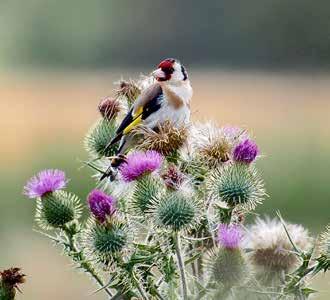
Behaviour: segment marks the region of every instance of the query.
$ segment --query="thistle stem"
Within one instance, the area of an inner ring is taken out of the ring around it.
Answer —
[[[113,297],[111,291],[107,288],[105,286],[102,280],[95,271],[93,267],[86,260],[83,254],[77,247],[74,240],[74,233],[73,235],[71,231],[64,227],[64,231],[68,239],[68,245],[70,249],[70,252],[74,253],[73,254],[73,259],[79,263],[80,267],[84,269],[97,283],[101,288],[104,288],[104,290],[109,297]]]
[[[183,300],[187,300],[188,298],[187,285],[185,272],[184,265],[181,253],[180,237],[178,232],[174,232],[173,236],[174,240],[174,244],[177,257],[178,265],[179,268],[181,281],[182,293]]]
[[[132,276],[132,277],[134,281],[135,285],[143,299],[146,300],[148,300],[148,295],[147,297],[146,293],[141,285],[139,281],[136,277],[135,273],[133,271]]]

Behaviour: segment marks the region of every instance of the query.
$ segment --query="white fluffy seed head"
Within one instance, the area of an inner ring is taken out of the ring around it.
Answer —
[[[260,267],[264,270],[275,271],[289,271],[297,264],[298,260],[297,256],[292,252],[293,248],[282,224],[278,221],[274,219],[272,220],[268,218],[264,219],[258,218],[255,224],[249,228],[246,241],[246,247],[252,250],[251,256],[250,257],[252,262],[255,266]],[[292,224],[286,224],[290,236],[294,244],[300,249],[305,251],[311,248],[312,244],[312,240],[309,236],[308,231],[300,225]]]

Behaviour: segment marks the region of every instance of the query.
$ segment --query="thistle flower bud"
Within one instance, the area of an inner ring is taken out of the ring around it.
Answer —
[[[117,99],[109,98],[111,97],[107,97],[102,100],[101,101],[98,107],[99,111],[101,114],[103,118],[105,118],[110,121],[116,118],[121,109],[121,107],[120,103]]]
[[[104,223],[95,222],[94,220],[90,219],[87,225],[87,229],[83,232],[82,237],[82,243],[90,260],[95,261],[106,264],[109,264],[116,255],[124,248],[127,243],[129,234],[128,233],[128,229],[126,225],[120,221],[116,219],[112,219]]]
[[[265,271],[283,271],[287,272],[295,267],[299,259],[292,251],[294,250],[292,245],[283,227],[282,223],[276,220],[265,219],[265,220],[258,218],[255,224],[250,227],[246,242],[248,248],[252,250],[252,253],[250,257],[253,264],[260,268],[263,275]],[[308,234],[308,231],[304,229],[301,225],[291,224],[286,224],[290,236],[295,245],[301,250],[306,251],[311,248],[311,239]]]
[[[151,151],[142,152],[138,151],[132,153],[128,155],[126,161],[120,166],[119,171],[123,180],[126,182],[130,182],[142,177],[153,172],[157,170],[162,166],[163,158],[158,152],[149,150]]]
[[[141,92],[141,91],[137,84],[132,80],[127,81],[121,80],[119,83],[119,87],[116,92],[116,97],[125,97],[127,101],[129,106],[131,106],[134,102]]]
[[[196,224],[199,209],[198,204],[194,200],[179,192],[171,192],[164,195],[160,200],[154,211],[156,220],[157,223],[161,226],[169,227],[173,230],[178,231],[185,228],[190,227]]]
[[[152,203],[156,198],[161,191],[162,187],[160,180],[156,176],[148,175],[136,180],[132,197],[132,207],[135,213],[139,215],[143,215],[147,213]]]
[[[118,145],[114,145],[111,147],[107,147],[110,140],[115,135],[116,129],[116,124],[113,120],[109,120],[106,118],[102,118],[96,122],[94,126],[93,125],[85,137],[84,144],[86,149],[91,155],[96,157],[103,156],[109,157],[115,155],[117,150]]]
[[[257,204],[262,202],[263,199],[266,195],[263,182],[254,168],[247,168],[243,165],[237,164],[229,164],[213,171],[210,176],[208,182],[208,188],[212,196],[225,202],[231,207],[235,207],[236,205],[240,205],[246,209],[254,209]]]
[[[222,247],[212,250],[206,262],[206,264],[209,275],[210,281],[218,286],[222,286],[226,289],[230,288],[235,285],[243,285],[249,279],[251,271],[243,252],[238,248],[227,248]]]
[[[217,238],[219,245],[220,245],[224,248],[229,249],[235,249],[239,248],[239,245],[242,239],[242,234],[240,226],[235,224],[227,225],[229,224],[220,224],[218,227],[218,234]]]
[[[183,147],[187,140],[188,134],[188,130],[186,126],[177,127],[173,125],[170,121],[167,121],[162,124],[159,124],[156,130],[149,128],[145,126],[139,126],[134,130],[134,134],[140,135],[144,138],[140,139],[143,141],[137,146],[138,149],[143,150],[154,150],[165,156],[169,156],[174,154]]]
[[[64,191],[56,191],[58,192],[48,193],[41,197],[37,202],[37,208],[36,219],[41,228],[47,229],[58,228],[62,228],[69,223],[77,219],[81,216],[82,209],[79,198],[73,194],[68,193]]]
[[[247,139],[237,144],[233,151],[233,161],[249,164],[255,160],[259,152],[259,150],[257,144],[253,141],[249,139]]]
[[[115,212],[116,210],[115,206],[116,202],[116,201],[113,197],[108,195],[101,191],[96,189],[94,189],[88,196],[88,202],[90,210],[94,217],[101,223],[105,222],[107,218],[111,217]]]
[[[25,281],[25,275],[20,272],[21,268],[11,268],[0,272],[0,299],[3,300],[11,300],[15,299],[16,289],[19,290],[19,289],[18,285],[23,284]]]
[[[183,183],[185,178],[185,175],[173,164],[171,164],[168,168],[161,176],[161,177],[164,181],[165,185],[169,188],[174,190],[178,190]]]

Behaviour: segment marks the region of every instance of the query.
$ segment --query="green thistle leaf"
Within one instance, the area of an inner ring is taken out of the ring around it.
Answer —
[[[115,135],[116,130],[117,126],[114,120],[110,120],[101,118],[97,121],[94,126],[90,129],[85,138],[84,144],[86,149],[91,155],[96,157],[103,156],[109,157],[115,155],[117,150],[118,145],[114,145],[106,150],[106,147],[109,142]]]
[[[42,198],[38,199],[37,204],[37,208],[36,219],[40,227],[47,230],[54,228],[63,228],[63,226],[72,221],[78,219],[81,215],[82,209],[79,198],[73,194],[68,193],[64,191],[58,191],[46,194]]]
[[[242,164],[228,164],[221,168],[214,170],[211,174],[208,180],[208,189],[213,197],[227,203],[229,207],[234,207],[237,205],[242,205],[242,207],[249,210],[254,209],[257,204],[261,203],[266,194],[263,182],[254,167],[249,167]]]

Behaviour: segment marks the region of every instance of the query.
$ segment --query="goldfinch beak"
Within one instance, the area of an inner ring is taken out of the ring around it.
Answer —
[[[150,74],[158,81],[162,81],[166,79],[166,74],[160,69],[162,68],[159,68],[157,69]]]

